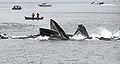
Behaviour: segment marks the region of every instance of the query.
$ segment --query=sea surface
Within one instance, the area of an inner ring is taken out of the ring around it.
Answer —
[[[101,5],[92,5],[89,3],[82,4],[76,3],[68,3],[70,4],[62,3],[47,3],[52,5],[52,7],[38,7],[40,6],[38,5],[42,3],[22,3],[18,2],[19,3],[1,3],[0,6],[0,33],[3,34],[5,33],[10,36],[27,36],[37,34],[39,34],[39,28],[50,28],[50,22],[49,24],[50,19],[54,19],[64,30],[65,32],[69,34],[73,34],[76,30],[79,24],[83,24],[86,28],[89,34],[89,35],[96,34],[101,35],[99,34],[104,35],[108,37],[117,32],[120,27],[120,5],[118,4],[109,4],[109,3]],[[92,40],[79,40],[57,41],[45,40],[45,41],[30,39],[16,40],[18,39],[0,39],[0,64],[120,64],[120,41],[112,41]],[[45,18],[42,20],[25,20],[24,16],[28,16],[31,17],[32,12],[36,13],[40,13],[40,16],[42,16]],[[22,10],[12,10],[13,5],[20,5],[22,8]]]

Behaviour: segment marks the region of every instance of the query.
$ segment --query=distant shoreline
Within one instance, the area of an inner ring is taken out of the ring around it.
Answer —
[[[57,1],[59,2],[47,2],[45,3],[56,4],[89,4],[93,1],[83,2],[78,2],[80,1],[76,2],[68,1],[70,2],[64,1],[59,1],[61,2]],[[0,2],[0,4],[31,4],[40,3],[44,3],[42,2],[16,2],[10,1],[12,2]],[[107,4],[111,4],[120,3],[120,2],[104,2]]]

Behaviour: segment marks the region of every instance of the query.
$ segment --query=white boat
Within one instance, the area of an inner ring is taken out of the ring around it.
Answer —
[[[51,7],[52,5],[45,3],[43,3],[38,6],[42,7]]]

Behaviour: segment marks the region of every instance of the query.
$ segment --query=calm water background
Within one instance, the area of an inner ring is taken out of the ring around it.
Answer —
[[[89,34],[97,33],[101,32],[100,28],[105,29],[106,29],[111,32],[114,33],[120,28],[120,5],[118,4],[105,4],[100,6],[98,5],[85,4],[71,3],[68,4],[64,3],[49,3],[52,4],[52,7],[48,7],[44,8],[37,6],[41,3],[4,3],[0,4],[0,31],[1,33],[5,33],[9,35],[17,36],[26,35],[37,34],[39,33],[39,29],[40,27],[49,28],[49,19],[51,18],[55,20],[65,31],[67,33],[73,34],[77,28],[78,24],[83,24],[86,28]],[[0,40],[0,63],[5,64],[119,64],[120,62],[120,41],[101,41],[97,40],[87,41],[50,41],[30,40],[13,40],[9,39],[7,40]],[[28,21],[24,19],[24,16],[31,16],[32,12],[41,14],[39,15],[45,17],[44,20],[34,21]],[[23,9],[19,11],[10,9],[15,5],[20,5]]]

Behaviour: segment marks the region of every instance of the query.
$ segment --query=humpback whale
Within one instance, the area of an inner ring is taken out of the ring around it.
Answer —
[[[50,19],[50,27],[51,29],[40,28],[39,31],[40,29],[40,35],[43,36],[49,36],[50,38],[48,39],[53,40],[68,40],[69,38],[64,31],[57,23],[55,23],[57,22],[52,19]]]
[[[77,29],[71,38],[72,39],[82,40],[83,39],[91,39],[93,37],[89,37],[88,33],[85,27],[81,24],[80,25],[79,24]]]
[[[80,34],[86,38],[86,39],[90,39],[90,38],[86,29],[82,24],[78,25],[78,27],[74,34],[73,35],[67,34],[66,34],[62,28],[57,24],[55,20],[51,19],[50,20],[50,29],[41,28],[39,29],[40,31],[40,35],[43,36],[49,36],[50,38],[48,39],[53,40],[67,40],[71,38],[69,37],[74,37],[75,35],[79,35]]]
[[[75,35],[81,34],[83,36],[87,38],[89,37],[88,32],[87,32],[85,27],[81,24],[79,25],[78,26],[78,27],[74,34]]]
[[[56,36],[60,37],[61,39],[68,40],[69,38],[62,28],[52,19],[50,19],[50,26],[51,30],[58,32],[58,33],[59,34],[55,35],[56,38]],[[54,37],[54,34],[53,36],[50,38]]]

